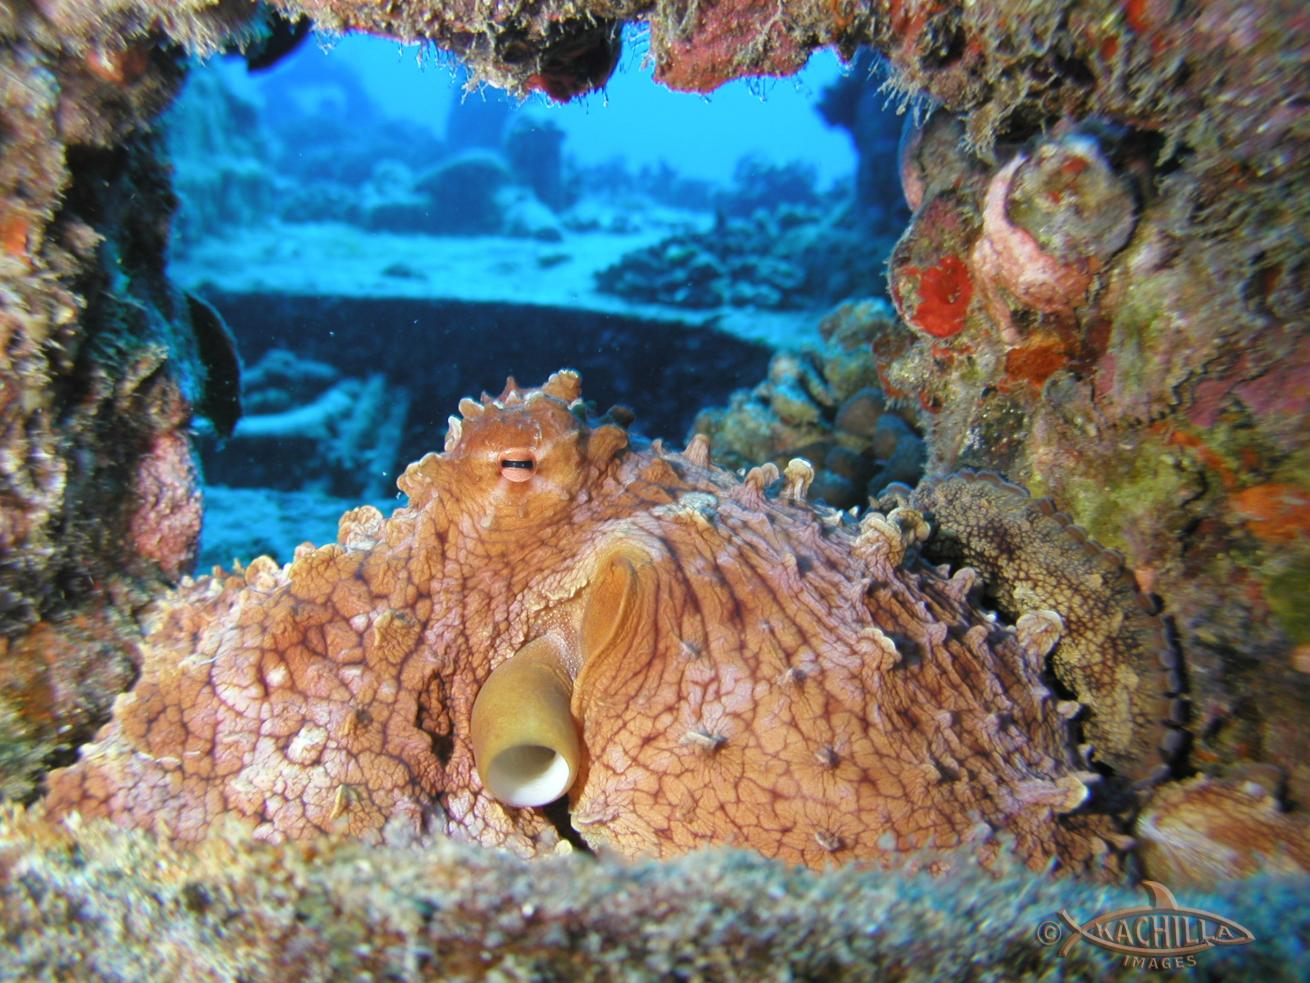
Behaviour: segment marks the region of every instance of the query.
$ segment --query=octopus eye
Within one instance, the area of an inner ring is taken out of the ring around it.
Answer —
[[[531,452],[523,449],[514,449],[502,453],[500,461],[500,468],[502,477],[513,482],[524,482],[530,480],[535,468],[535,459]]]

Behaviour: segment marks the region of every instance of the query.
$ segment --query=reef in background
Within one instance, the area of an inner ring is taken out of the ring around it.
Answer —
[[[811,495],[839,509],[863,508],[891,482],[915,484],[923,477],[927,450],[922,436],[909,421],[914,413],[894,410],[881,388],[872,343],[896,318],[889,305],[878,299],[842,305],[820,323],[821,345],[776,354],[770,362],[766,379],[751,389],[734,391],[727,406],[703,409],[692,424],[691,432],[708,435],[716,457],[727,468],[746,468],[769,461],[782,470],[793,457],[802,456],[816,468]]]
[[[176,279],[207,295],[277,293],[330,297],[405,298],[520,305],[550,320],[549,308],[643,320],[656,335],[670,322],[778,345],[807,330],[831,303],[874,290],[906,214],[897,188],[887,181],[877,202],[857,202],[840,184],[819,192],[813,170],[743,157],[730,184],[686,177],[666,163],[636,167],[617,157],[602,163],[580,162],[555,119],[532,107],[511,108],[502,98],[455,100],[447,113],[443,137],[387,114],[395,108],[373,102],[350,71],[329,58],[306,63],[297,59],[268,84],[254,89],[228,60],[199,67],[164,121],[181,197],[170,256]],[[883,130],[899,131],[899,118],[890,110],[876,114]],[[526,376],[530,367],[515,364],[500,367]],[[547,373],[568,358],[530,369]],[[593,364],[589,377],[605,384]]]

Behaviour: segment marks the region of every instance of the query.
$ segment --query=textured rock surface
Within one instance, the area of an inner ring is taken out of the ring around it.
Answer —
[[[168,104],[184,76],[178,58],[136,30],[129,41],[101,23],[106,4],[6,4],[0,15],[0,644],[0,716],[8,720],[3,757],[26,762],[0,775],[7,794],[28,795],[35,769],[92,734],[117,690],[132,679],[133,614],[161,584],[190,567],[201,515],[189,428],[197,412],[208,412],[221,430],[233,420],[236,361],[221,321],[170,284],[163,270],[173,200],[162,142],[149,123]],[[178,4],[158,25],[197,45],[228,32],[221,10],[210,4]]]
[[[131,639],[135,628],[111,607],[96,613],[63,615],[51,621],[41,621],[20,638],[0,638],[0,797],[14,802],[34,798],[43,773],[58,756],[69,756],[108,714],[114,695],[131,685],[141,658]]]
[[[1308,201],[1277,167],[1238,191],[1202,175],[1204,154],[1177,157],[1142,120],[1126,127],[1095,120],[1057,122],[1044,134],[997,144],[990,159],[962,142],[968,125],[936,115],[903,143],[902,180],[916,214],[890,261],[891,293],[911,332],[887,330],[874,343],[879,375],[892,406],[913,412],[929,443],[929,475],[970,467],[994,470],[1057,502],[1095,540],[1122,552],[1141,586],[1165,599],[1190,666],[1185,682],[1201,722],[1196,762],[1206,768],[1253,760],[1274,761],[1288,773],[1292,800],[1310,802],[1307,740],[1283,723],[1310,709],[1310,693],[1293,655],[1310,637],[1310,621],[1297,613],[1310,567],[1310,448],[1304,380],[1310,323],[1290,279],[1301,282],[1307,252],[1292,233]],[[1239,169],[1247,146],[1228,157]]]
[[[526,862],[505,854],[442,841],[428,847],[371,848],[341,840],[271,846],[218,835],[190,850],[100,825],[69,833],[26,814],[0,817],[0,898],[7,943],[0,951],[0,974],[13,979],[76,978],[281,981],[354,978],[665,981],[670,979],[791,981],[797,979],[922,981],[992,977],[1013,980],[1068,978],[1160,979],[1159,972],[1122,969],[1111,955],[1080,943],[1065,957],[1037,942],[1036,928],[1063,907],[1080,920],[1141,903],[1141,892],[1015,871],[996,879],[964,864],[947,880],[850,868],[817,875],[740,853],[704,852],[673,862],[625,864],[573,856]],[[1303,979],[1302,942],[1310,933],[1304,880],[1247,880],[1179,894],[1180,902],[1231,917],[1255,933],[1256,944],[1203,954],[1188,975],[1200,980],[1247,978],[1275,981]]]
[[[285,569],[257,559],[243,572],[190,582],[158,606],[140,680],[78,764],[50,775],[49,806],[196,840],[223,818],[240,818],[265,839],[301,838],[338,827],[375,842],[390,823],[423,838],[442,832],[532,855],[551,848],[557,834],[540,811],[504,807],[487,795],[474,772],[468,725],[471,704],[492,669],[537,639],[565,648],[585,762],[570,795],[570,821],[586,841],[628,854],[675,856],[707,843],[735,844],[812,867],[857,858],[890,864],[916,851],[970,844],[990,856],[1002,832],[1025,861],[1039,867],[1054,855],[1074,870],[1111,864],[1111,822],[1084,807],[1089,793],[1062,705],[1043,683],[1043,658],[1059,634],[1005,630],[969,606],[975,578],[966,570],[951,578],[903,558],[925,529],[915,512],[869,513],[860,523],[804,501],[812,468],[761,466],[742,480],[711,465],[703,437],[679,454],[629,447],[627,434],[610,422],[585,423],[576,375],[563,371],[538,390],[507,389],[498,401],[462,401],[443,452],[411,465],[400,482],[411,503],[386,520],[373,508],[344,515],[337,545],[302,549]],[[527,474],[502,460],[530,460]]]

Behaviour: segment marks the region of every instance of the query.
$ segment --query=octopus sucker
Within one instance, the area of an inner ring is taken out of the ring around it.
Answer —
[[[1027,490],[991,472],[965,471],[925,482],[908,495],[908,501],[927,515],[933,531],[925,550],[933,558],[980,571],[1001,614],[1018,625],[1037,610],[1056,613],[1062,625],[1050,659],[1057,679],[1089,709],[1081,727],[1097,761],[1142,787],[1168,778],[1170,765],[1185,749],[1183,683],[1169,625],[1153,601],[1139,591],[1120,554],[1097,544],[1049,499],[1033,500]]]
[[[1155,681],[1172,670],[1146,642],[1160,635],[1155,617],[1121,589],[1122,573],[1088,543],[1060,537],[1071,571],[1032,566],[1028,525],[1065,527],[1040,504],[1024,512],[1004,484],[967,478],[937,484],[907,506],[854,520],[806,499],[812,467],[802,459],[737,475],[715,465],[702,438],[673,454],[626,432],[621,414],[594,416],[582,401],[579,376],[565,369],[536,390],[509,381],[499,398],[464,399],[447,449],[410,466],[397,483],[410,500],[389,517],[359,509],[342,520],[339,545],[301,548],[285,567],[260,558],[245,570],[190,581],[164,600],[144,643],[141,677],[79,762],[50,774],[47,810],[56,817],[78,812],[195,841],[218,823],[245,822],[260,839],[299,839],[339,830],[375,842],[398,831],[419,842],[445,835],[533,856],[551,853],[560,841],[560,796],[578,841],[627,855],[673,856],[707,844],[734,844],[793,864],[923,865],[923,850],[973,850],[987,863],[1005,849],[1030,866],[1111,875],[1119,866],[1120,819],[1099,805],[1077,727],[1089,732],[1101,763],[1136,770],[1170,705],[1147,700],[1148,685],[1123,687],[1124,673]],[[1003,594],[1015,569],[1056,577],[1060,596],[1025,606],[1013,629],[976,604],[975,577],[931,565],[918,548],[937,522],[950,536],[961,530],[954,499],[979,490],[996,497],[986,531],[1005,530],[1015,563],[972,563]],[[1045,653],[1067,659],[1066,682],[1094,714],[1077,722],[1046,684]],[[1120,601],[1129,604],[1098,662],[1071,642]]]

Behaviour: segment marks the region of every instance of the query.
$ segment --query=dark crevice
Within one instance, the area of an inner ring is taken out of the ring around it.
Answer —
[[[562,840],[569,843],[577,850],[588,855],[594,855],[594,852],[571,823],[568,796],[563,796],[553,802],[541,808],[541,812],[550,823]]]

